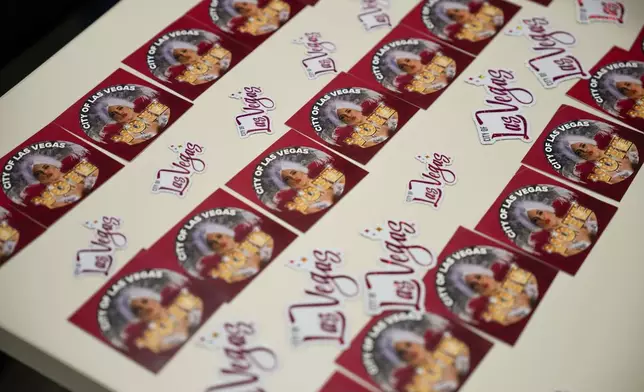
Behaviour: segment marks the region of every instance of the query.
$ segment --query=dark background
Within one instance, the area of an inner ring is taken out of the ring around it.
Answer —
[[[2,23],[0,27],[0,41],[2,49],[0,53],[0,96],[2,95],[39,66],[108,10],[120,0],[63,0],[47,1],[13,0],[1,0],[0,11]]]

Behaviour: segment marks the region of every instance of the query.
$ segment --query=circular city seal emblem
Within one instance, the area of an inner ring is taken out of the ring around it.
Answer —
[[[625,62],[617,62],[609,64],[599,69],[591,78],[589,82],[590,93],[595,102],[604,110],[618,117],[629,119],[644,119],[644,62],[636,61],[629,61]]]
[[[381,47],[372,58],[372,72],[377,81],[389,90],[397,92],[411,92],[426,95],[444,89],[449,84],[456,74],[456,62],[451,58],[443,54],[441,45],[431,41],[414,38],[396,40],[388,43]]]
[[[198,29],[172,31],[158,38],[149,48],[147,54],[147,64],[152,74],[161,80],[168,82],[179,82],[198,85],[214,81],[224,74],[231,64],[232,53],[221,45],[219,36],[213,33]]]
[[[47,141],[33,144],[19,151],[12,157],[4,163],[2,177],[3,189],[8,198],[15,203],[23,206],[34,205],[54,209],[73,204],[88,194],[95,185],[99,174],[99,168],[92,163],[91,154],[85,147],[66,141]]]
[[[79,121],[81,129],[97,143],[119,143],[129,145],[136,145],[150,140],[164,130],[170,118],[170,108],[158,100],[159,92],[151,88],[134,84],[125,84],[121,85],[114,85],[94,92],[83,104],[79,112]]]
[[[609,124],[599,121],[580,119],[566,122],[558,125],[550,131],[544,143],[543,151],[545,156],[552,168],[566,178],[579,183],[597,183],[616,184],[632,176],[640,165],[638,148],[633,142],[620,136],[617,129]]]
[[[200,212],[188,220],[179,231],[175,243],[176,256],[180,265],[192,276],[204,279],[220,279],[228,283],[234,283],[248,279],[256,275],[272,258],[274,243],[273,238],[262,230],[262,222],[260,218],[251,212],[238,208],[216,208]]]
[[[291,8],[289,4],[282,0],[211,0],[209,9],[210,17],[214,24],[227,33],[237,33],[248,34],[254,36],[259,36],[271,33],[275,31],[289,19],[291,12]]]
[[[587,249],[596,239],[598,232],[598,222],[594,211],[578,203],[576,194],[571,191],[551,185],[539,184],[522,187],[514,191],[507,196],[499,210],[499,223],[506,236],[520,248],[532,254],[558,254],[565,257],[577,254]]]
[[[380,144],[389,138],[398,128],[398,112],[392,107],[388,105],[386,97],[372,90],[355,87],[334,90],[320,96],[311,109],[310,118],[311,125],[319,137],[326,142],[338,146],[349,146],[359,148],[368,148]]]
[[[440,262],[439,271],[436,277],[436,290],[442,302],[455,314],[464,321],[475,324],[486,323],[496,323],[505,326],[513,324],[527,317],[535,307],[539,297],[539,292],[536,278],[532,273],[517,266],[514,262],[515,256],[506,250],[490,246],[475,246],[459,249]]]
[[[467,344],[453,334],[452,325],[447,319],[432,313],[418,314],[411,312],[401,312],[384,317],[374,325],[362,342],[362,361],[365,369],[375,383],[385,391],[426,391],[457,390],[470,369],[470,350]]]
[[[323,152],[309,147],[287,147],[275,151],[265,156],[255,170],[253,176],[253,187],[257,196],[262,203],[272,210],[279,211],[292,211],[306,215],[315,213],[326,209],[333,205],[344,192],[345,182],[345,175],[334,167],[334,158]]]
[[[157,354],[164,354],[182,345],[198,327],[202,323],[203,300],[192,291],[189,279],[176,272],[164,269],[151,269],[136,272],[125,276],[117,281],[105,292],[99,303],[97,317],[99,327],[103,335],[109,342],[123,351],[134,352],[142,351]]]
[[[450,41],[461,40],[477,42],[492,38],[504,24],[504,14],[502,9],[491,4],[487,1],[475,0],[426,0],[421,11],[421,16],[424,24],[430,32],[444,40]]]

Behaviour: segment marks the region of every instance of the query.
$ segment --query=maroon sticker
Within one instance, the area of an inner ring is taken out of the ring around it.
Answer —
[[[0,200],[0,266],[10,259],[37,237],[44,232],[44,228],[26,216],[12,209],[7,200]]]
[[[394,135],[402,128],[417,111],[416,107],[388,95],[383,88],[375,89],[366,88],[365,83],[351,75],[343,73],[335,78],[285,123],[291,127],[343,154],[365,165],[386,143]]]
[[[319,390],[319,392],[368,392],[369,390],[359,384],[355,381],[341,373],[336,371]]]
[[[151,371],[156,373],[164,366],[223,302],[216,292],[200,282],[191,279],[169,266],[160,266],[159,258],[149,252],[141,252],[124,267],[70,317],[69,321]]]
[[[400,22],[409,27],[442,40],[474,55],[478,54],[490,43],[492,39],[508,22],[518,11],[521,7],[502,0],[426,0],[421,2]]]
[[[186,14],[231,36],[251,49],[255,48],[268,38],[283,25],[300,11],[306,5],[294,0],[203,0]]]
[[[396,96],[421,108],[426,109],[436,100],[449,85],[469,64],[473,60],[471,56],[433,40],[428,36],[401,25],[395,28],[357,63],[349,72],[351,74],[368,82],[373,88],[384,87]]]
[[[318,0],[296,0],[299,2],[303,4],[308,5],[314,6],[315,5],[320,1]]]
[[[295,131],[291,130],[274,143],[237,174],[227,185],[245,197],[257,201],[280,218],[302,231],[307,230],[367,175],[367,172]]]
[[[164,85],[189,99],[193,100],[203,93],[207,88],[243,59],[249,53],[247,48],[221,33],[217,34],[210,30],[207,26],[185,15],[167,27],[156,36],[122,61],[145,75],[151,76]]]
[[[244,203],[222,190],[217,190],[181,220],[150,248],[149,252],[158,254],[169,263],[178,268],[191,277],[202,281],[230,301],[295,239],[296,235],[263,215]]]
[[[439,256],[438,267],[426,276],[426,285],[433,285],[442,303],[459,319],[478,328],[487,333],[511,344],[516,342],[556,275],[557,271],[537,261],[510,251],[505,247],[463,227],[459,227]]]
[[[639,130],[644,131],[644,60],[622,49],[614,47],[590,70],[591,78],[587,80],[580,80],[568,91],[568,95],[588,105],[598,109],[634,127]]]
[[[11,206],[26,214],[46,226],[50,225],[76,205],[83,198],[96,189],[122,168],[122,165],[83,141],[51,123],[14,149],[2,158],[2,178],[3,192],[0,199],[10,202]]]
[[[151,84],[119,68],[59,116],[54,122],[72,132],[127,160],[131,160],[147,147],[154,138],[168,128],[191,107],[190,103]]]
[[[641,165],[639,152],[644,150],[644,135],[567,105],[562,105],[555,114],[522,162],[527,165],[558,175],[568,180],[578,183],[591,190],[619,201],[627,190]]]
[[[500,240],[526,252],[555,267],[573,275],[577,272],[617,210],[617,208],[571,188],[555,180],[522,166],[517,172],[478,224],[476,230]]]
[[[372,319],[353,341],[350,348],[338,358],[337,363],[371,384],[384,391],[457,391],[482,360],[491,347],[491,343],[463,327],[435,313],[411,313],[399,312],[386,314]]]
[[[527,0],[532,2],[540,4],[546,6],[547,6],[554,0]]]
[[[638,60],[644,61],[644,26],[643,26],[633,44],[630,50],[630,53],[636,57],[634,58],[640,59]]]

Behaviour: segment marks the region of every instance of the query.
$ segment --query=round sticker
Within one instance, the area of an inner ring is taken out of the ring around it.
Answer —
[[[282,0],[211,0],[209,11],[213,23],[223,30],[229,33],[240,33],[249,34],[255,36],[261,36],[275,31],[289,19],[291,10],[290,5],[286,2]]]
[[[217,208],[202,212],[189,219],[179,231],[176,240],[175,247],[177,259],[183,268],[191,275],[199,278],[222,279],[228,283],[232,283],[248,279],[256,275],[271,259],[273,251],[274,242],[272,237],[262,230],[261,219],[252,213],[238,208]]]
[[[126,351],[146,351],[156,354],[165,353],[182,345],[202,322],[203,300],[191,292],[188,278],[167,269],[154,269],[135,272],[120,279],[109,288],[100,300],[97,316],[99,326],[103,336],[115,346]]]
[[[334,159],[323,152],[307,147],[288,147],[273,152],[264,158],[256,168],[253,177],[253,186],[256,194],[262,203],[271,209],[277,211],[294,211],[305,215],[315,213],[326,209],[333,205],[343,193],[345,184],[345,175],[334,167]]]
[[[595,240],[598,233],[598,223],[595,213],[590,209],[578,203],[576,195],[572,192],[559,187],[541,184],[527,186],[517,189],[507,196],[499,211],[499,220],[502,228],[508,238],[525,251],[535,254],[545,254],[549,253],[558,254],[565,257],[577,254],[587,249]]]
[[[420,314],[403,312],[390,315],[380,320],[369,332],[361,345],[363,366],[374,382],[385,391],[453,391],[458,389],[464,376],[470,371],[470,348],[451,333],[452,326],[448,320],[431,313]]]
[[[513,324],[527,317],[532,311],[539,297],[539,293],[536,279],[532,273],[518,267],[514,262],[515,256],[511,253],[499,248],[488,246],[463,247],[442,261],[436,276],[436,288],[441,301],[455,314],[465,321],[476,324],[481,322],[496,323],[506,326]]]
[[[127,85],[115,85],[95,92],[83,104],[79,112],[79,122],[82,130],[95,141],[101,143],[121,143],[129,145],[135,145],[152,139],[165,128],[170,117],[170,108],[158,101],[158,92],[151,88],[133,84]]]
[[[590,80],[589,86],[591,95],[597,104],[608,112],[616,116],[628,119],[640,119],[644,118],[644,62],[634,61],[616,62],[603,67],[597,72],[593,76]]]
[[[384,142],[397,130],[398,122],[398,112],[393,108],[387,105],[385,96],[376,92],[365,88],[352,87],[332,91],[318,98],[311,111],[310,122],[318,136],[328,143],[339,146],[354,146],[360,148],[368,148]]]
[[[91,162],[90,153],[87,149],[77,144],[65,141],[48,141],[34,144],[17,152],[14,156],[4,163],[2,176],[3,188],[4,192],[13,202],[24,206],[31,205],[42,206],[53,209],[73,204],[89,193],[94,186],[98,177],[99,169]]]
[[[0,265],[12,255],[16,248],[21,235],[18,230],[10,225],[9,220],[11,217],[11,213],[7,210],[1,207],[0,208]]]
[[[568,179],[582,183],[588,183],[597,182],[611,184],[616,184],[630,177],[639,165],[639,156],[637,147],[633,142],[619,136],[616,129],[611,125],[599,121],[579,119],[563,123],[552,129],[544,142],[544,153],[552,168]]]
[[[220,45],[220,37],[210,32],[198,29],[172,31],[158,38],[148,51],[147,56],[147,61],[149,69],[157,78],[169,82],[177,81],[195,85],[203,84],[216,80],[229,68],[232,58],[232,52]]]
[[[474,0],[426,0],[421,12],[423,21],[428,30],[440,38],[451,41],[456,40],[462,40],[476,42],[488,39],[494,36],[504,24],[504,14],[502,10],[486,1]]]
[[[451,58],[444,55],[439,44],[425,40],[412,38],[393,41],[386,44],[378,50],[372,59],[372,71],[377,81],[388,89],[397,92],[412,92],[425,95],[438,91],[446,87],[456,74],[456,62]]]

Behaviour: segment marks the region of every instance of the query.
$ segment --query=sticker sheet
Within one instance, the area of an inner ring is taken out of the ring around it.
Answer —
[[[438,267],[424,277],[428,289],[433,286],[443,305],[460,320],[510,344],[515,344],[557,274],[556,270],[531,258],[519,254],[470,230],[459,227],[438,257]]]
[[[303,45],[305,52],[305,58],[299,62],[309,80],[313,80],[325,75],[338,73],[336,61],[332,58],[331,54],[337,50],[336,44],[323,38],[319,32],[305,32],[303,36],[293,40],[292,43],[296,45]]]
[[[273,123],[270,117],[270,112],[276,109],[276,102],[264,92],[261,87],[255,86],[246,86],[238,91],[229,95],[230,99],[235,99],[241,101],[242,105],[242,113],[235,117],[235,124],[240,138],[245,138],[259,134],[273,134]]]
[[[365,165],[407,122],[418,111],[416,107],[389,95],[384,88],[372,89],[365,87],[366,83],[346,73],[342,73],[330,82],[285,123],[289,126],[338,152]]]
[[[6,200],[0,200],[0,266],[1,266],[31,242],[43,233],[45,229],[40,225],[28,217],[13,209]]]
[[[372,31],[383,28],[387,28],[391,29],[392,25],[391,19],[389,14],[390,4],[389,0],[360,0],[360,6],[359,13],[357,17],[365,31]]]
[[[108,275],[115,261],[115,254],[117,250],[121,250],[127,248],[127,237],[122,231],[123,219],[113,216],[102,216],[97,219],[85,221],[82,225],[92,233],[87,244],[85,245],[76,252],[76,262],[74,268],[74,275]]]
[[[618,201],[623,197],[641,166],[639,152],[644,150],[644,134],[640,133],[567,105],[562,105],[555,114],[523,160],[524,164],[553,174],[579,184],[588,189]]]
[[[13,207],[45,226],[49,226],[66,213],[84,198],[99,187],[123,167],[122,165],[85,142],[56,125],[51,123],[26,140],[0,159],[2,166],[2,179],[3,191],[0,197],[0,203],[8,202]]]
[[[303,289],[301,294],[289,301],[285,311],[290,333],[290,340],[292,345],[297,348],[307,345],[322,344],[326,346],[332,345],[343,348],[347,347],[349,342],[347,335],[350,328],[348,324],[350,318],[346,316],[345,302],[358,298],[360,291],[360,286],[358,279],[343,273],[342,269],[345,259],[342,251],[338,249],[314,249],[303,256],[288,261],[284,264],[292,269],[308,275],[309,280]]]
[[[203,0],[186,14],[215,29],[220,33],[227,34],[246,46],[251,50],[258,46],[298,13],[306,5],[294,0]]]
[[[518,12],[521,7],[502,0],[422,0],[400,23],[423,33],[428,34],[474,55],[479,54],[504,27],[513,16]]]
[[[567,95],[608,114],[637,129],[644,132],[644,59],[616,47],[614,47],[590,70],[591,78],[587,80],[582,80],[578,82],[568,91]]]
[[[190,103],[143,80],[122,69],[118,69],[59,116],[54,122],[77,135],[126,160],[131,160],[150,144],[156,137],[167,129],[191,107]]]
[[[392,220],[387,220],[384,224],[380,224],[361,230],[359,234],[368,239],[380,243],[384,252],[382,256],[372,261],[372,267],[364,275],[363,285],[365,288],[364,293],[365,313],[374,316],[391,311],[425,312],[426,290],[422,279],[426,272],[436,266],[436,259],[433,251],[416,239],[420,232],[418,225],[412,222]]]
[[[365,81],[374,89],[383,87],[396,96],[422,109],[427,109],[442,93],[450,84],[472,61],[473,57],[449,46],[442,44],[426,35],[415,31],[403,25],[395,28],[360,60],[354,67],[350,69],[349,73]]]
[[[531,142],[530,122],[523,114],[523,109],[531,107],[536,104],[535,95],[528,89],[513,85],[517,82],[514,70],[509,69],[488,69],[483,73],[467,78],[465,82],[474,86],[482,86],[486,92],[484,101],[486,108],[473,111],[472,116],[478,135],[480,143],[484,145],[493,144],[500,140],[520,140],[524,142]]]
[[[417,177],[408,182],[405,200],[408,203],[418,203],[430,206],[435,210],[439,210],[445,195],[445,187],[455,185],[457,181],[457,176],[455,171],[451,167],[455,159],[447,154],[434,152],[435,153],[421,154],[416,155],[415,159],[423,164],[423,169]]]
[[[228,301],[232,300],[241,290],[255,278],[295,239],[296,235],[223,190],[218,189],[181,220],[153,245],[149,249],[150,253],[159,254],[164,261],[179,269],[185,274],[211,287]]]
[[[545,89],[556,88],[559,84],[572,79],[589,79],[590,75],[578,58],[574,56],[571,49],[576,46],[577,40],[574,34],[553,26],[546,17],[534,17],[521,20],[505,31],[506,35],[518,37],[522,36],[530,41],[532,51],[538,55],[529,59],[525,63]]]
[[[205,150],[205,146],[189,141],[180,144],[170,145],[169,148],[176,156],[173,161],[164,168],[158,170],[155,175],[151,191],[155,194],[164,193],[171,194],[180,197],[184,197],[188,191],[192,182],[192,178],[194,174],[201,174],[206,171],[207,166],[206,162],[200,157]]]
[[[617,208],[576,190],[523,166],[517,172],[478,224],[476,230],[521,250],[544,262],[570,274],[575,275],[616,212]]]
[[[254,159],[227,183],[230,188],[267,209],[276,216],[302,231],[307,230],[366,176],[367,172],[327,149],[295,131],[291,130]]]
[[[69,318],[70,322],[152,372],[157,373],[171,359],[199,328],[224,302],[213,288],[198,280],[191,279],[180,271],[180,267],[162,266],[158,256],[143,250],[119,271]]]
[[[171,24],[149,41],[126,58],[123,63],[152,78],[174,91],[191,100],[195,99],[244,58],[250,50],[227,36],[213,31],[206,25],[188,16],[183,16]]]
[[[610,22],[620,25],[624,24],[626,9],[625,5],[620,1],[594,0],[576,0],[577,20],[579,23]]]
[[[370,390],[357,383],[357,382],[340,372],[336,371],[319,390],[318,392],[369,392]]]
[[[422,313],[395,312],[382,315],[372,319],[353,341],[349,349],[339,356],[337,363],[354,374],[382,391],[458,391],[488,352],[492,344],[464,327],[432,312]]]

